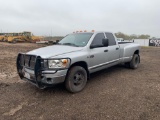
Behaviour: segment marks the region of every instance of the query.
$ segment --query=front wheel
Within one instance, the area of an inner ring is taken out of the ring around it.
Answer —
[[[65,83],[66,89],[69,91],[73,93],[75,93],[79,92],[83,90],[87,82],[87,73],[85,69],[83,67],[79,66],[75,66],[71,68],[68,73],[67,76]]]

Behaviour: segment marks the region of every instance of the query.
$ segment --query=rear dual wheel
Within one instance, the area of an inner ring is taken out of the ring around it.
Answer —
[[[138,54],[134,54],[132,60],[129,62],[125,63],[126,66],[132,68],[130,69],[134,69],[138,68],[138,66],[140,62],[140,56]]]

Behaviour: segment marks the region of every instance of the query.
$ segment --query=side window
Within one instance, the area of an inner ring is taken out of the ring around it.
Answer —
[[[106,38],[105,37],[103,33],[100,33],[96,34],[96,35],[93,40],[92,43],[92,45],[101,46],[103,46],[102,41],[102,39]]]
[[[112,33],[105,33],[107,38],[109,39],[109,46],[116,45],[116,42],[114,37]]]

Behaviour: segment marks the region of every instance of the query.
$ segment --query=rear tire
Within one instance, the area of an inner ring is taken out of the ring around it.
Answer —
[[[83,90],[87,82],[87,73],[85,69],[83,67],[79,66],[75,66],[71,68],[68,73],[67,76],[65,83],[66,89],[70,92],[75,93],[79,92]]]
[[[140,58],[138,54],[134,54],[132,60],[129,62],[124,64],[126,65],[126,66],[132,69],[137,69],[140,62]]]

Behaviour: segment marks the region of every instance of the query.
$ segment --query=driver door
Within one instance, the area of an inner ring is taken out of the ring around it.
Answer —
[[[94,38],[91,44],[92,45],[97,46],[102,46],[100,47],[91,48],[90,50],[89,61],[89,70],[91,73],[102,69],[104,68],[104,65],[107,61],[107,56],[108,52],[107,47],[104,47],[102,43],[102,41],[105,37],[104,33],[97,33]]]

